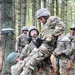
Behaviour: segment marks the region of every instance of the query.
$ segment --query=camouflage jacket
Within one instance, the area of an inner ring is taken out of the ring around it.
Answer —
[[[16,42],[15,49],[17,52],[22,52],[20,51],[24,48],[26,44],[28,44],[27,36],[23,34],[21,34],[18,38]]]
[[[64,36],[60,41],[59,39],[59,42],[56,49],[55,48],[54,55],[59,57],[62,58],[66,58],[64,57],[71,58],[69,56],[71,53],[72,52],[71,41],[68,37]]]
[[[74,60],[75,60],[75,36],[72,36],[71,32],[70,34],[69,32],[66,36],[71,40],[71,45],[72,51],[70,55],[70,58]]]
[[[29,44],[28,44],[23,48],[21,53],[19,57],[21,58],[19,59],[22,59],[28,56],[36,46],[34,44],[32,40]]]
[[[61,19],[55,16],[50,16],[52,17],[49,17],[47,21],[43,26],[40,33],[40,37],[43,39],[47,39],[47,38],[51,39],[51,41],[48,42],[53,43],[54,46],[54,42],[57,40],[53,41],[52,40],[53,40],[64,32],[65,26],[65,25]]]

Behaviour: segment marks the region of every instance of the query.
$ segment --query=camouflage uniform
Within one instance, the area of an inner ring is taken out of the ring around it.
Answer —
[[[22,32],[20,36],[18,38],[16,42],[15,49],[16,52],[21,53],[22,49],[26,46],[25,45],[29,43],[27,39],[29,37]],[[26,30],[27,32],[28,29],[24,26],[21,31]]]
[[[41,44],[41,41],[39,45],[38,44],[36,45],[35,42],[39,42],[37,40],[42,41],[40,38],[38,38],[38,34],[39,34],[38,30],[35,28],[34,27],[30,27],[31,29],[29,30],[29,35],[31,38],[29,38],[29,41],[31,39],[30,43],[26,45],[22,50],[21,54],[19,56],[20,59],[23,59],[16,64],[11,67],[11,73],[12,75],[20,75],[20,73],[24,66],[24,60],[23,60],[25,58],[30,54],[30,55],[28,59],[26,59],[26,61],[29,60],[31,57],[35,53],[35,49],[37,48],[37,45],[38,45],[38,48],[40,45]],[[33,36],[31,36],[31,32],[32,30],[36,30],[37,31],[37,34],[36,37],[34,38],[35,34]],[[36,68],[35,72],[38,69]],[[32,50],[34,51],[32,52]],[[34,49],[34,50],[33,50]],[[32,52],[32,53],[31,53]],[[31,54],[30,53],[31,53]],[[23,60],[23,61],[22,60]]]
[[[72,49],[73,49],[71,54],[70,57],[71,64],[70,69],[70,75],[75,75],[75,35],[72,35],[70,32],[69,34],[65,35],[70,38],[71,41],[71,45]]]
[[[66,70],[68,65],[67,64],[68,59],[70,58],[69,55],[71,54],[72,50],[71,45],[71,41],[68,37],[64,36],[61,40],[57,41],[59,42],[56,49],[55,50],[53,54],[54,54],[56,58],[54,62],[54,66],[57,73],[58,67],[58,59],[59,61],[59,69],[60,75],[66,75]]]
[[[28,57],[24,60],[25,64],[25,65],[21,74],[19,75],[31,75],[32,69],[33,71],[39,62],[40,62],[51,55],[53,52],[55,48],[54,47],[56,39],[58,36],[59,35],[63,33],[64,29],[64,24],[60,18],[54,16],[50,16],[52,17],[49,17],[47,21],[44,25],[40,33],[42,39],[46,39],[45,40],[41,46],[36,50],[34,54],[33,53],[31,52]],[[29,57],[31,53],[34,55],[30,56],[32,57],[30,58]],[[30,59],[29,60],[26,61],[26,59]]]
[[[31,41],[32,42],[28,45],[27,45],[23,48],[21,53],[19,57],[21,58],[19,59],[22,59],[28,56],[36,46],[35,46],[33,42]]]
[[[33,26],[29,28],[29,35],[30,39],[29,37],[30,43],[24,47],[19,57],[21,58],[21,59],[26,57],[31,53],[34,48],[36,48],[36,45],[38,44],[35,44],[37,40],[38,39],[40,39],[40,41],[42,41],[40,38],[38,38],[39,33],[39,31],[35,28],[37,27]],[[34,29],[37,33],[36,35],[34,32],[34,35],[31,35],[31,31],[33,31]],[[41,42],[40,42],[40,43],[41,43]]]

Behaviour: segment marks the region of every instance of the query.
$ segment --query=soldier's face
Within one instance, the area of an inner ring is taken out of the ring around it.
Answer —
[[[35,38],[37,37],[37,31],[36,30],[32,30],[30,33],[31,36]]]
[[[28,34],[26,33],[29,31],[25,30],[23,32],[24,34]]]
[[[43,17],[41,17],[37,19],[42,23],[45,24],[47,20]]]
[[[71,29],[71,32],[74,37],[75,35],[75,30],[73,29]]]

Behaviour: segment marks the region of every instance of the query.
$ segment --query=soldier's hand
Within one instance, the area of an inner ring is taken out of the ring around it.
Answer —
[[[46,38],[46,42],[51,42],[51,41],[54,37],[51,35],[50,35]]]
[[[51,40],[51,38],[46,38],[46,42],[50,42]]]

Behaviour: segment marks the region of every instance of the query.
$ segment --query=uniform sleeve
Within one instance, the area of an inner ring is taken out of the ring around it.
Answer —
[[[60,35],[64,32],[65,28],[65,24],[63,22],[60,18],[56,17],[53,21],[52,24],[53,24],[57,25],[55,26],[55,30],[53,32],[54,37],[55,36],[59,36]]]
[[[18,50],[20,47],[20,42],[21,42],[20,38],[21,37],[17,38],[15,46],[15,51],[18,52]]]
[[[54,50],[53,54],[56,56],[58,56],[58,52],[62,52],[63,46],[63,42],[59,42],[59,44],[58,44],[56,49]]]
[[[59,44],[55,50],[54,53],[54,55],[58,56],[59,51],[60,53],[60,55],[71,55],[69,54],[73,51],[72,50],[70,42],[59,42]]]
[[[44,38],[45,38],[50,41],[53,39],[54,39],[55,36],[59,36],[60,35],[64,32],[65,26],[65,25],[61,19],[57,17],[53,16],[49,18],[47,22],[44,26],[42,31],[43,37]]]
[[[24,66],[24,61],[19,61],[18,63],[12,66],[11,67],[11,74],[14,75],[20,75],[21,72]]]
[[[62,51],[65,55],[69,55],[72,51],[73,50],[71,46],[70,42],[65,42],[66,47],[67,48]]]
[[[19,58],[22,59],[26,57],[27,57],[27,53],[29,52],[27,52],[29,49],[29,45],[26,45],[22,50],[21,54],[20,54]]]

